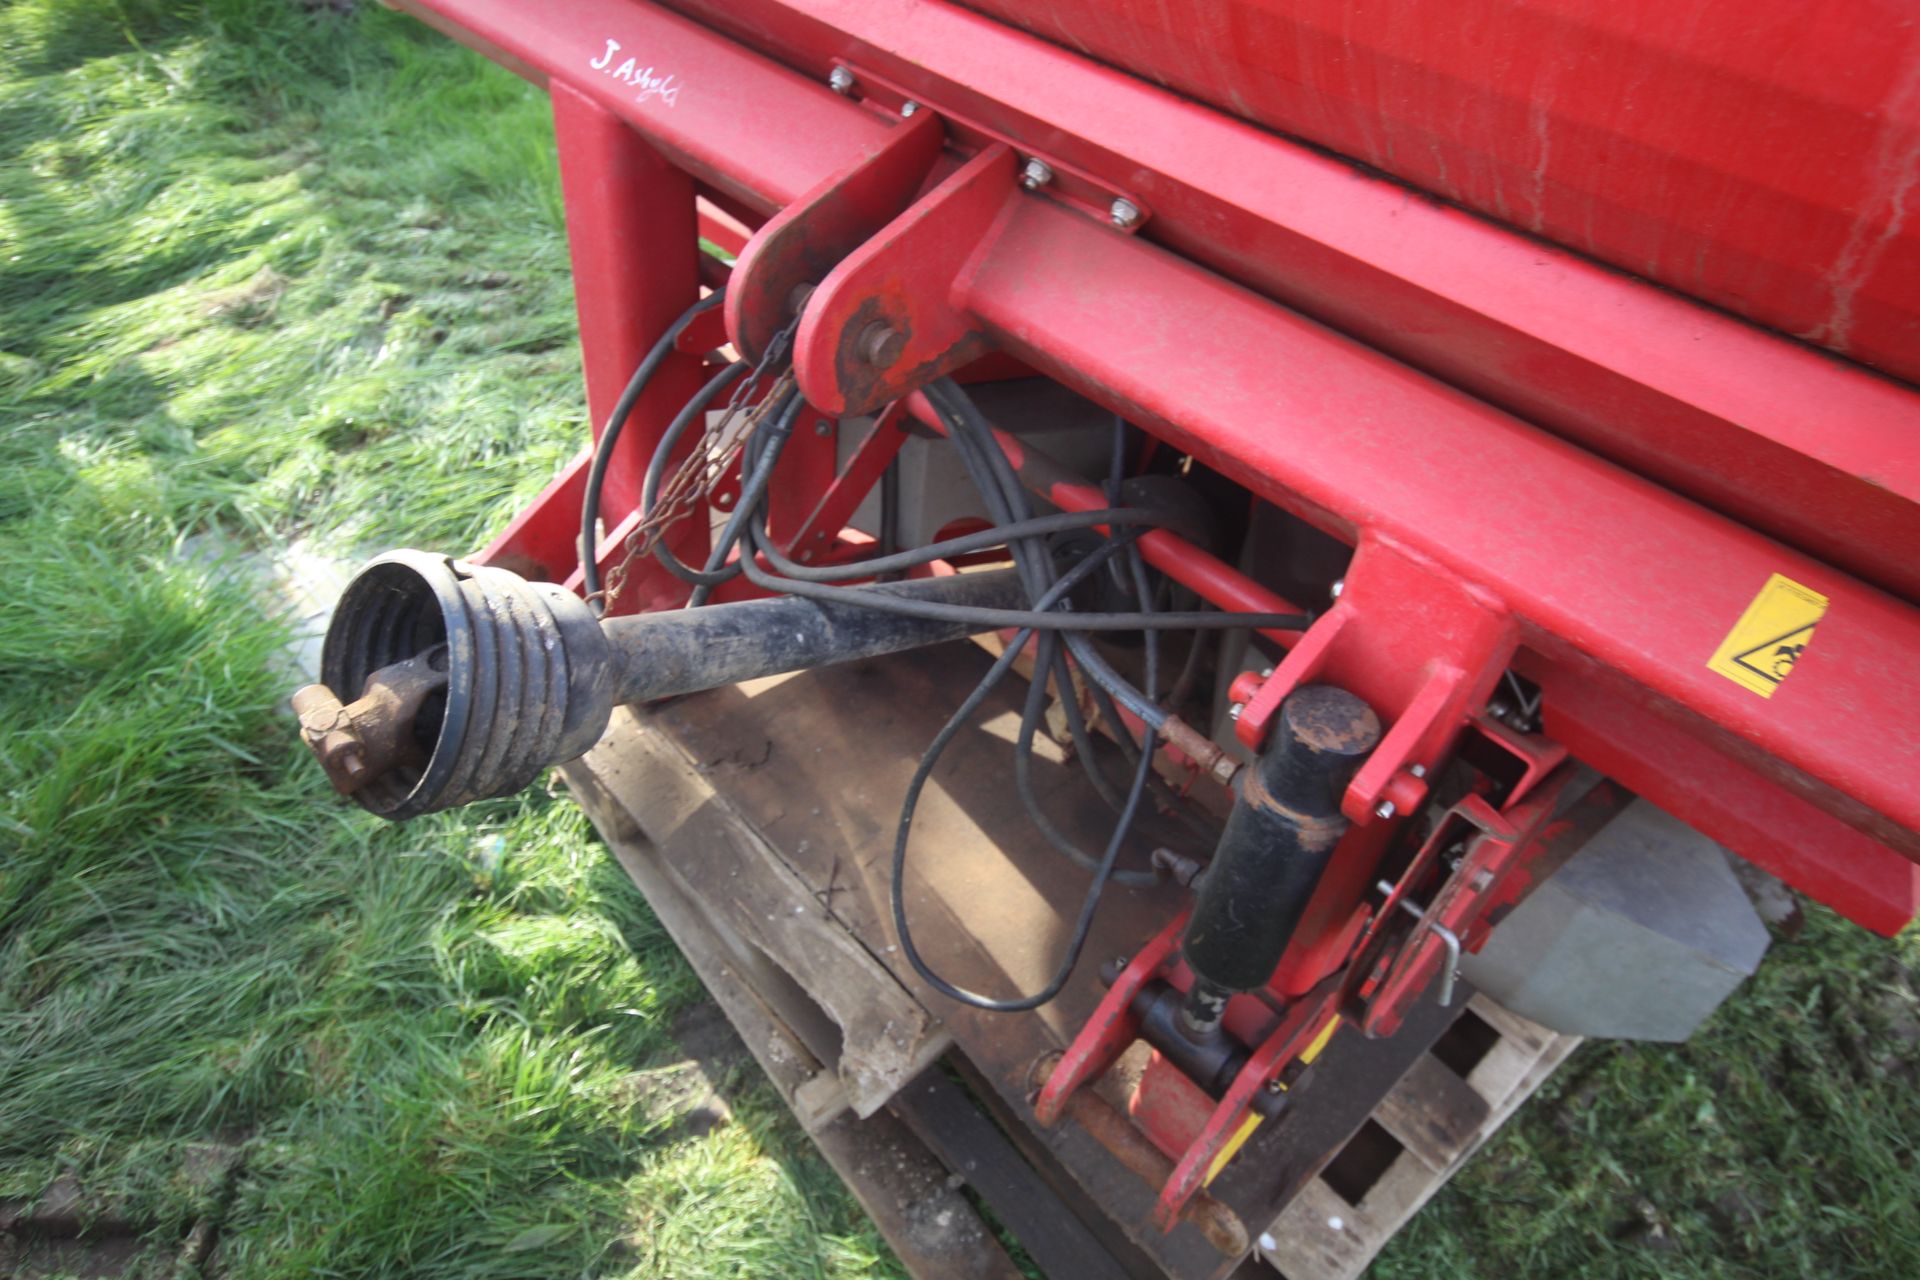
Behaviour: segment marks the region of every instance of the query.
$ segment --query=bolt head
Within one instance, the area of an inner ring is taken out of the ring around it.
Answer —
[[[831,425],[825,418],[817,419],[814,425],[814,431],[817,436],[826,437],[830,435],[832,431]]]
[[[901,105],[900,114],[903,118],[910,117],[916,113],[920,108],[920,104],[912,100],[908,100]]]
[[[1377,817],[1384,820],[1393,818],[1397,811],[1395,803],[1391,800],[1382,800],[1377,806],[1374,812]]]
[[[1109,210],[1111,223],[1120,229],[1130,229],[1139,223],[1141,216],[1139,208],[1126,198],[1117,198],[1112,203]]]
[[[1427,775],[1428,770],[1425,765],[1417,763],[1409,766],[1408,772],[1416,779],[1424,779]]]
[[[1228,716],[1231,721],[1237,722],[1244,710],[1244,704],[1236,702],[1231,704],[1228,710]]]
[[[1278,1246],[1276,1238],[1270,1233],[1263,1233],[1258,1240],[1258,1247],[1262,1250],[1268,1252],[1276,1251]]]
[[[831,70],[828,81],[829,87],[837,94],[846,95],[852,92],[855,85],[855,80],[850,70],[844,67],[836,66]]]
[[[1052,183],[1054,175],[1049,165],[1036,157],[1027,160],[1022,169],[1020,179],[1021,185],[1028,190],[1034,190]]]
[[[1344,578],[1333,581],[1329,589],[1329,598],[1336,600],[1340,598],[1344,590]]]

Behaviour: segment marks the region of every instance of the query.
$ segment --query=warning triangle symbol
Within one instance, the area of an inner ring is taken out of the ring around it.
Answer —
[[[1732,655],[1732,662],[1769,682],[1777,685],[1791,672],[1795,663],[1804,650],[1818,618],[1779,636]]]

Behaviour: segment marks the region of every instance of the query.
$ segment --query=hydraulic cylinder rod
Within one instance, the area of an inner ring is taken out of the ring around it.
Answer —
[[[580,599],[557,585],[530,582],[510,572],[416,551],[397,551],[374,560],[348,585],[330,622],[323,650],[322,683],[301,689],[293,698],[303,737],[337,789],[376,814],[394,821],[519,791],[547,767],[582,756],[601,736],[615,707],[949,641],[992,628],[969,620],[931,620],[853,603],[822,602],[786,596],[600,621]],[[980,608],[1020,608],[1025,601],[1013,571],[996,571],[858,588],[861,593]]]
[[[1341,811],[1341,793],[1381,736],[1380,722],[1368,704],[1343,688],[1311,684],[1292,692],[1281,705],[1278,729],[1265,754],[1241,774],[1238,795],[1205,875],[1180,950],[1195,978],[1184,1009],[1185,1029],[1196,1040],[1215,1037],[1229,995],[1261,988],[1272,975],[1348,823]]]

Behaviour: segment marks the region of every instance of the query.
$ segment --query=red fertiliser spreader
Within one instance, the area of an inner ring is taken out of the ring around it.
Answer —
[[[943,1177],[952,1168],[1048,1275],[1224,1276],[1264,1260],[1294,1276],[1350,1274],[1425,1194],[1392,1189],[1402,1155],[1442,1180],[1581,1036],[1683,1040],[1759,965],[1770,938],[1749,891],[1776,880],[1883,935],[1914,918],[1920,881],[1920,37],[1862,0],[1658,3],[1641,0],[935,2],[931,0],[398,0],[401,7],[551,93],[593,435],[574,462],[482,551],[385,554],[350,582],[327,633],[322,681],[295,695],[303,735],[340,793],[394,821],[520,790],[556,764],[804,1122],[918,1276],[1015,1274],[1001,1243]]]

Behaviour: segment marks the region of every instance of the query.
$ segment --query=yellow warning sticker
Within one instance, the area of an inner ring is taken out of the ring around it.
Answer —
[[[1726,636],[1707,664],[1709,668],[1762,697],[1771,697],[1803,655],[1829,604],[1827,597],[1779,574],[1773,574]]]

